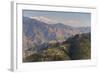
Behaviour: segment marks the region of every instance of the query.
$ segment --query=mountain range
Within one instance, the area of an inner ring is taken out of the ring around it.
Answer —
[[[55,22],[57,23],[52,22],[54,21],[50,22],[50,19],[45,19],[47,18],[42,17],[38,19],[37,17],[24,17],[23,15],[23,46],[24,50],[26,50],[30,48],[38,46],[44,43],[50,43],[57,42],[61,42],[69,38],[70,37],[75,35],[78,34],[86,33],[91,32],[91,31],[90,27],[75,27],[71,26],[61,23],[59,23]]]

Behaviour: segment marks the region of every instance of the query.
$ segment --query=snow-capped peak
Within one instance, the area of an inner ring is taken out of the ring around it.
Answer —
[[[57,21],[49,18],[47,17],[41,16],[37,16],[39,17],[30,17],[31,19],[35,19],[46,23],[51,24],[57,23]]]

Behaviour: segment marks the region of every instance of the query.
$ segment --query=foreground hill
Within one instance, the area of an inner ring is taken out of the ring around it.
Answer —
[[[61,43],[55,42],[57,43],[48,43],[44,50],[43,50],[39,53],[40,52],[35,52],[32,54],[24,58],[23,59],[24,62],[31,62],[46,61],[55,61],[70,60],[78,60],[87,59],[91,59],[91,34],[89,33],[84,33],[82,34],[77,34],[69,38],[65,41],[64,41]]]

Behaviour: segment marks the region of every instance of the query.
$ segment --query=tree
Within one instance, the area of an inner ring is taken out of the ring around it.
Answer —
[[[90,59],[91,58],[91,47],[90,46],[91,46],[90,39],[89,38],[87,38],[89,35],[88,34],[82,34],[82,35],[80,35],[80,37],[79,36],[74,36],[71,40],[74,40],[70,42],[70,47],[69,47],[69,55],[72,60],[79,60],[79,59]],[[85,36],[82,36],[85,35]],[[86,36],[88,36],[86,37]]]

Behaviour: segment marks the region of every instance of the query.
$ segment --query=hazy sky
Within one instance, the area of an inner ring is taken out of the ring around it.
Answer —
[[[55,21],[56,22],[60,23],[60,22],[65,24],[66,25],[77,26],[75,27],[80,26],[78,27],[83,26],[90,26],[91,24],[91,14],[90,13],[86,13],[72,12],[62,12],[48,11],[43,11],[29,10],[23,10],[23,16],[30,17],[37,17],[41,16],[46,17],[50,19]]]

